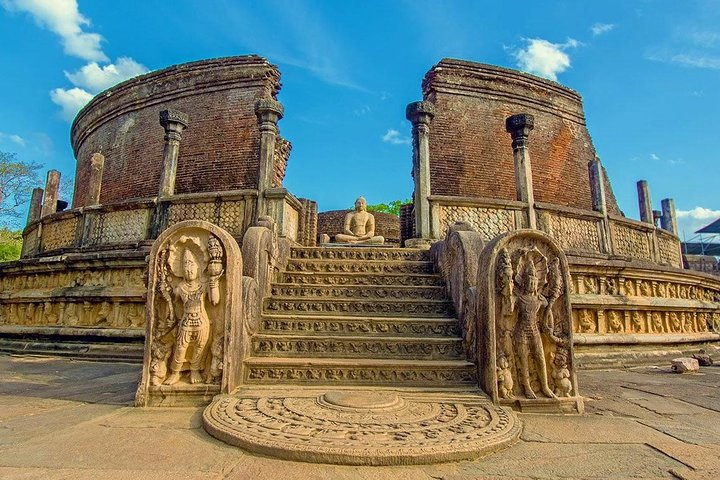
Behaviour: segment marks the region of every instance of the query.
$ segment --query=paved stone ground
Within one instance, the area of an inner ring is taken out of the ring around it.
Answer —
[[[669,373],[669,368],[639,368],[628,370],[581,371],[579,377],[580,390],[587,398],[585,416],[519,415],[525,426],[520,443],[502,452],[476,461],[409,467],[364,467],[321,465],[285,461],[253,455],[217,441],[205,433],[201,425],[202,408],[155,408],[141,409],[130,407],[141,366],[135,364],[88,362],[57,358],[0,355],[0,478],[5,479],[248,479],[448,479],[653,478],[720,479],[720,366],[701,367],[701,374],[683,375]]]

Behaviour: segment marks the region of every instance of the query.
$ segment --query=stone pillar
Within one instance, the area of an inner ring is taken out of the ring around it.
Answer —
[[[666,198],[661,201],[662,214],[661,219],[661,228],[673,234],[674,235],[678,236],[677,218],[676,215],[674,200],[669,198]]]
[[[413,148],[414,209],[415,223],[415,234],[417,238],[427,239],[431,238],[431,227],[430,206],[428,198],[431,192],[430,175],[430,160],[429,143],[430,123],[434,115],[434,106],[431,102],[423,101],[408,104],[406,108],[406,117],[412,124]]]
[[[91,156],[90,165],[91,165],[88,192],[88,196],[86,202],[86,206],[98,205],[100,202],[100,196],[105,157],[99,153],[95,153]]]
[[[259,123],[259,127],[261,136],[260,141],[260,151],[258,181],[258,201],[255,213],[255,220],[261,216],[270,214],[267,210],[264,194],[266,190],[273,187],[274,164],[275,162],[275,148],[278,132],[277,122],[283,117],[284,110],[282,104],[272,99],[259,99],[255,105],[255,110]]]
[[[506,118],[506,130],[511,134],[515,169],[516,190],[517,200],[524,202],[528,204],[528,227],[532,229],[537,229],[537,224],[535,212],[532,174],[532,170],[528,146],[528,140],[530,131],[534,128],[534,117],[530,114],[518,114]]]
[[[44,192],[44,196],[41,214],[41,218],[55,213],[57,209],[57,202],[59,194],[60,172],[56,170],[50,170],[47,174],[46,186]]]
[[[593,209],[605,215],[607,214],[607,208],[605,186],[604,176],[600,158],[595,155],[595,159],[589,162],[589,172]]]
[[[165,134],[164,138],[165,142],[163,163],[160,181],[160,186],[158,196],[162,198],[174,195],[176,173],[181,140],[183,130],[188,126],[189,120],[188,115],[182,112],[174,110],[162,110],[159,115],[160,123],[165,130]]]
[[[43,188],[34,188],[32,191],[29,211],[28,213],[27,224],[30,224],[40,219],[43,205]]]
[[[651,199],[648,184],[646,180],[639,180],[637,184],[638,199],[640,216],[640,220],[650,224],[654,224]]]

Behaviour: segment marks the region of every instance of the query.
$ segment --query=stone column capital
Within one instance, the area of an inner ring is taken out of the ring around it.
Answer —
[[[179,141],[181,138],[182,131],[189,125],[189,116],[186,114],[177,110],[168,109],[160,111],[159,116],[160,125],[165,129],[166,139],[175,139]]]
[[[506,120],[506,131],[510,133],[513,141],[513,149],[524,147],[526,145],[530,132],[534,127],[534,115],[524,113],[510,116]]]
[[[435,107],[433,103],[426,101],[420,101],[408,104],[406,108],[406,118],[415,125],[419,123],[424,124],[429,124],[435,113]]]
[[[262,123],[269,122],[275,124],[283,117],[284,111],[283,105],[279,102],[272,99],[260,99],[255,104],[255,111],[258,118]]]

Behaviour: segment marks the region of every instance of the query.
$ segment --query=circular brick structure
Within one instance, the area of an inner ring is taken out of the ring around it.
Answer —
[[[136,198],[157,196],[163,160],[164,130],[158,119],[159,112],[166,109],[178,110],[188,115],[189,123],[182,136],[175,188],[176,194],[222,191],[257,188],[259,135],[254,103],[260,99],[274,99],[280,88],[280,74],[276,67],[263,58],[251,55],[202,61],[179,65],[149,73],[122,83],[98,95],[77,116],[72,127],[71,139],[77,163],[73,209],[87,205],[91,155],[98,152],[105,156],[100,203],[104,204]]]
[[[372,212],[375,219],[375,234],[385,237],[385,243],[397,245],[400,243],[400,220],[398,216],[392,214],[379,212]],[[335,210],[318,213],[318,225],[317,229],[318,235],[325,233],[329,235],[332,239],[336,233],[343,233],[345,215],[353,210],[348,209],[346,210]]]

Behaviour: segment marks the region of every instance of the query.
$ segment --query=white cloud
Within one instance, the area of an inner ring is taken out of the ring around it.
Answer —
[[[692,42],[702,47],[709,48],[713,47],[720,44],[720,33],[712,31],[696,31],[689,34]]]
[[[526,48],[515,51],[513,54],[517,61],[518,67],[523,70],[552,80],[557,80],[557,74],[564,72],[571,64],[569,55],[566,52],[567,49],[576,47],[580,45],[579,41],[572,39],[568,39],[564,44],[555,44],[543,39],[526,39],[528,44]]]
[[[0,141],[4,141],[6,140],[8,141],[16,144],[23,147],[26,146],[26,141],[21,136],[14,134],[10,134],[2,132],[0,132]]]
[[[614,29],[615,25],[611,24],[596,23],[591,27],[592,35],[594,36],[598,36],[603,34],[609,32]]]
[[[1,0],[4,8],[13,11],[22,11],[30,14],[36,23],[60,36],[66,54],[78,57],[88,61],[107,61],[107,57],[103,52],[101,47],[102,35],[83,31],[83,27],[90,26],[90,21],[79,12],[77,0]]]
[[[147,72],[148,70],[145,66],[128,57],[121,57],[117,59],[115,64],[109,64],[102,67],[95,62],[88,63],[79,70],[73,73],[65,72],[66,77],[76,86],[91,92],[97,93],[110,87],[120,82]]]
[[[690,218],[700,220],[714,220],[720,217],[720,210],[714,210],[707,208],[698,206],[690,210],[676,210],[676,214],[678,218]]]
[[[654,153],[650,153],[650,158],[653,160],[660,160],[660,157]]]
[[[61,116],[66,120],[72,121],[81,108],[85,106],[93,97],[91,93],[81,88],[76,88],[69,89],[57,88],[50,92],[51,100],[62,108]]]
[[[382,138],[383,142],[389,143],[395,145],[410,144],[411,140],[409,137],[401,135],[401,133],[394,129],[389,129]]]
[[[720,70],[720,57],[705,55],[677,54],[670,57],[669,61],[673,63],[677,63],[681,65],[697,68],[716,70]]]

